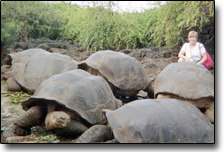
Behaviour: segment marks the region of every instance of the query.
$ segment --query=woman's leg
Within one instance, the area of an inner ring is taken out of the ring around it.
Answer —
[[[205,68],[206,67],[202,64],[200,64],[200,66]],[[198,61],[201,61],[199,60],[197,61],[194,61],[195,65]]]

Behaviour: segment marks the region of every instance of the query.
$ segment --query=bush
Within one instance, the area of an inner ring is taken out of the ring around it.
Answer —
[[[13,21],[8,22],[4,23],[1,27],[1,41],[5,42],[4,43],[4,45],[8,45],[19,40],[19,36],[20,30],[18,25],[14,23],[16,22]]]
[[[28,40],[28,38],[34,38],[47,37],[53,39],[59,38],[62,29],[60,28],[65,22],[65,20],[58,10],[55,10],[54,6],[51,4],[35,1],[5,1],[0,3],[2,4],[1,8],[1,38],[4,42],[11,43],[16,40]]]
[[[78,5],[64,2],[56,3],[50,3],[35,1],[18,1],[14,2],[8,1],[3,1],[1,8],[1,38],[4,42],[11,43],[20,39],[26,40],[29,38],[39,38],[44,37],[52,39],[71,39],[88,49],[100,50],[105,49],[111,49],[116,50],[132,48],[153,46],[166,47],[170,49],[176,48],[186,41],[187,35],[188,32],[193,29],[204,34],[204,30],[209,31],[207,27],[214,18],[214,1],[170,1],[163,5],[160,5],[160,2],[156,2],[156,7],[152,9],[149,9],[142,13],[135,12],[129,13],[120,13],[112,11],[112,7],[117,7],[115,3],[110,1],[106,2],[101,2],[105,5],[96,5],[101,3],[100,2],[92,2],[94,7],[79,7]],[[213,31],[207,34],[214,34],[214,28]]]

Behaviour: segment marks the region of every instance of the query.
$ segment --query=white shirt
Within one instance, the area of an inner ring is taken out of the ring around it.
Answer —
[[[189,47],[191,55],[191,59],[193,59],[195,61],[199,61],[201,58],[202,54],[206,52],[204,45],[201,43],[197,42],[196,45],[197,46],[192,49],[190,49],[190,43],[186,43],[182,46],[181,51],[185,53],[186,55],[186,51]],[[200,45],[200,49],[199,51],[199,47]]]

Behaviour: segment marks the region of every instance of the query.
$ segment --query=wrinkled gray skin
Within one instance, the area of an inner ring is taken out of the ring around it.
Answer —
[[[33,96],[26,101],[23,101],[21,104],[26,113],[19,117],[9,128],[11,128],[4,133],[5,138],[16,135],[26,135],[30,133],[30,128],[33,126],[38,125],[45,122],[45,126],[47,130],[54,130],[60,135],[67,137],[75,138],[82,133],[87,130],[90,126],[98,124],[105,124],[106,120],[105,116],[102,112],[102,109],[109,109],[114,110],[118,108],[122,105],[121,101],[116,99],[113,94],[109,86],[106,81],[102,77],[94,76],[80,69],[74,70],[55,75],[48,79],[42,82],[38,88]]]
[[[109,127],[105,125],[95,125],[93,126],[83,133],[75,142],[76,143],[98,143],[105,142],[109,140],[112,140],[114,138],[113,133],[110,127]]]
[[[128,103],[116,110],[105,110],[107,119],[110,126],[113,132],[114,137],[118,142],[123,143],[214,143],[214,129],[209,121],[196,107],[191,104],[174,99],[146,99],[144,100],[138,100]],[[78,143],[81,143],[89,141],[94,142],[100,142],[96,136],[94,131],[87,134],[93,134],[93,141],[91,136],[86,136],[86,134],[81,135],[77,140]],[[103,129],[100,135],[101,142],[106,142],[102,139]],[[106,136],[111,142],[112,135],[110,139],[107,135]],[[105,134],[109,135],[108,129]]]

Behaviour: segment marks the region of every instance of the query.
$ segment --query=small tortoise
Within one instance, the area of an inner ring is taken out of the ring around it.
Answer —
[[[121,95],[132,97],[130,96],[135,96],[140,90],[144,90],[149,93],[147,94],[151,97],[153,97],[153,89],[151,85],[151,83],[153,79],[148,77],[144,70],[142,65],[141,64],[138,60],[123,53],[111,51],[112,50],[105,50],[103,51],[99,51],[93,54],[83,61],[78,64],[78,68],[85,70],[90,73],[94,75],[98,75],[104,78],[109,84],[112,89],[112,90],[116,96],[123,96]]]
[[[105,142],[105,140],[110,140],[106,142],[133,143],[214,143],[214,129],[210,122],[194,105],[181,101],[174,99],[146,99],[142,100],[138,100],[128,103],[114,111],[110,110],[106,110],[106,115],[109,125],[112,130],[113,134],[112,136],[109,128],[101,125],[96,125],[92,127],[80,136],[76,141],[76,143],[97,142]],[[114,134],[115,140],[112,140]],[[101,130],[100,132],[97,130]]]
[[[26,101],[23,101],[21,104],[23,108],[26,112],[15,121],[4,134],[4,137],[19,135],[25,135],[30,133],[30,127],[41,124],[43,122],[45,122],[45,126],[47,130],[54,130],[58,134],[66,137],[70,137],[74,138],[85,131],[91,126],[97,124],[105,124],[106,120],[105,116],[102,111],[102,109],[117,109],[122,105],[121,101],[115,98],[109,86],[106,81],[102,78],[98,76],[94,76],[85,71],[78,69],[74,70],[55,75],[48,79],[42,82],[32,97]]]
[[[53,75],[68,71],[70,70],[77,69],[77,66],[78,62],[71,58],[71,57],[57,53],[50,53],[44,50],[40,49],[30,49],[14,54],[10,54],[12,66],[12,75],[13,77],[20,86],[29,93],[33,94],[42,81],[46,80],[47,79]],[[13,85],[14,84],[8,83],[6,84],[11,85],[9,84]],[[9,89],[12,90],[14,89]]]
[[[214,76],[205,68],[203,68],[192,63],[185,62],[182,62],[178,63],[172,63],[165,67],[157,77],[155,81],[154,92],[155,90],[155,97],[158,98],[173,98],[187,102],[188,102],[194,105],[200,109],[209,119],[213,124],[214,122]]]

